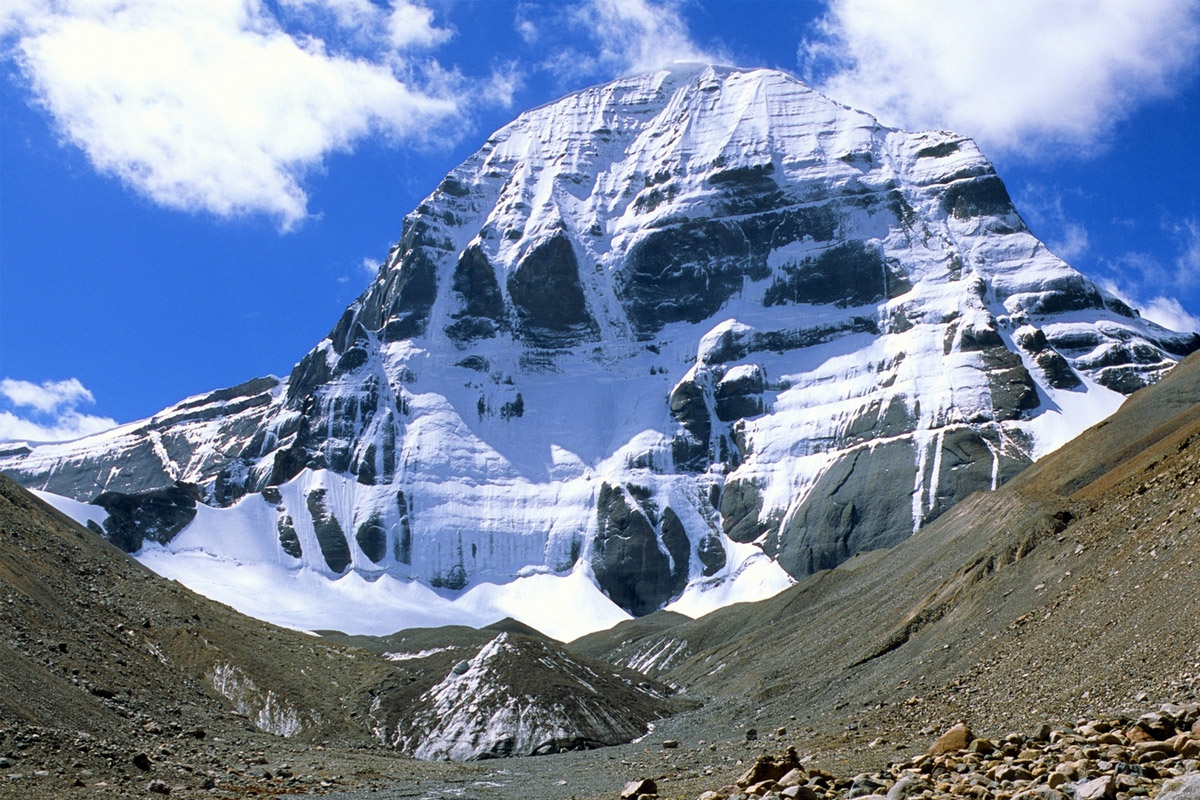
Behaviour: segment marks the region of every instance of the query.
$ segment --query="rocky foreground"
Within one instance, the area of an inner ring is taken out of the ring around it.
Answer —
[[[1169,703],[1135,718],[1124,716],[1079,721],[1075,726],[1055,729],[1045,722],[1030,734],[1010,733],[1000,738],[975,737],[968,725],[960,722],[943,733],[925,753],[878,771],[839,777],[813,764],[812,756],[801,757],[793,746],[782,755],[761,755],[734,783],[702,792],[696,800],[744,800],[748,798],[810,800],[884,795],[887,799],[964,797],[983,800],[1123,800],[1145,796],[1162,800],[1197,800],[1200,796],[1200,703]],[[654,779],[629,781],[619,796],[624,800],[647,800],[660,797]]]

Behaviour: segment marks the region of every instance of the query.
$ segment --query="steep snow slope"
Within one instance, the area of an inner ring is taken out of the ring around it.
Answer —
[[[581,576],[634,616],[671,604],[689,614],[777,590],[794,577],[832,566],[858,551],[895,544],[974,490],[991,488],[1115,409],[1125,394],[1157,379],[1200,340],[1153,325],[1063,263],[1029,233],[994,171],[972,142],[950,133],[894,131],[776,71],[681,65],[586,90],[521,115],[451,173],[412,214],[373,283],[284,382],[269,378],[183,402],[150,420],[66,445],[11,448],[0,468],[29,485],[104,505],[103,531],[131,551],[143,546],[283,571],[418,580],[451,597],[469,587],[512,585],[517,576]]]

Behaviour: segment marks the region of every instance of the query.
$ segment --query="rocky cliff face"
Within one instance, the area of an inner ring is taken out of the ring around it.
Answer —
[[[990,164],[970,141],[946,132],[909,133],[890,129],[776,71],[684,66],[595,87],[523,114],[450,174],[413,213],[373,283],[284,381],[267,378],[185,401],[153,418],[70,444],[8,448],[0,468],[31,486],[120,509],[101,526],[131,551],[145,538],[171,549],[178,529],[219,557],[248,557],[214,531],[223,513],[246,519],[259,558],[328,575],[385,573],[452,590],[538,572],[586,574],[619,607],[637,615],[667,605],[694,612],[720,603],[720,591],[768,557],[794,577],[833,566],[856,552],[895,544],[973,491],[992,488],[1116,408],[1123,396],[1161,376],[1200,339],[1157,327],[1071,269],[1030,234]],[[138,498],[175,485],[169,523],[146,525]],[[184,520],[188,496],[224,511]]]

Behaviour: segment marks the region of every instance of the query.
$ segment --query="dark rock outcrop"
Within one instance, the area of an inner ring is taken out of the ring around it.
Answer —
[[[653,520],[637,502],[630,504],[624,488],[603,483],[597,501],[598,529],[592,561],[593,572],[602,591],[620,607],[637,616],[654,611],[683,589],[688,576],[689,543],[679,518],[669,508],[664,515],[662,547]]]
[[[519,333],[524,340],[537,347],[564,347],[595,336],[598,328],[588,309],[580,279],[578,260],[568,237],[560,233],[538,245],[526,254],[508,280],[508,290],[517,314]]]
[[[196,486],[180,483],[171,486],[139,493],[105,492],[94,499],[94,504],[104,508],[109,514],[103,525],[104,537],[126,552],[133,553],[140,549],[145,539],[161,544],[169,543],[197,514],[196,505],[201,493]]]

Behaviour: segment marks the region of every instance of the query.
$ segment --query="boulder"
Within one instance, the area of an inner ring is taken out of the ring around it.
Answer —
[[[969,727],[961,722],[954,725],[940,736],[927,751],[931,755],[937,755],[965,750],[974,738]]]
[[[640,797],[657,795],[657,786],[655,781],[651,779],[642,779],[627,782],[621,792],[620,797],[623,800],[633,800]]]

